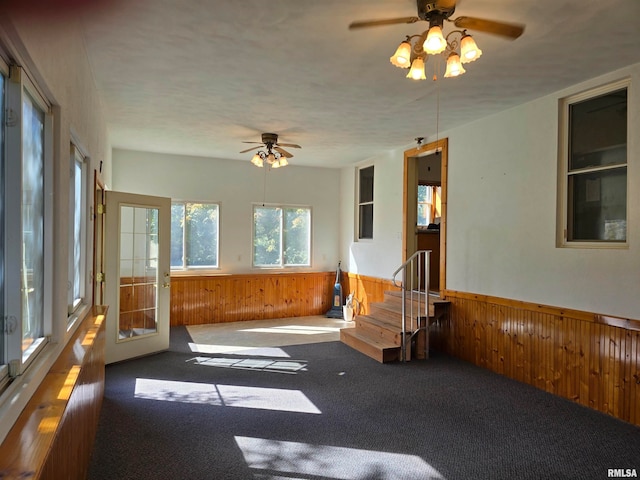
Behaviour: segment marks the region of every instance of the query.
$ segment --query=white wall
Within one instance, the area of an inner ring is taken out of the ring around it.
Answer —
[[[249,161],[242,161],[150,153],[115,149],[113,153],[113,190],[168,197],[177,200],[220,203],[220,273],[244,273],[252,270],[252,205],[258,202],[311,206],[312,210],[312,267],[307,270],[320,271],[335,270],[338,260],[340,227],[339,214],[339,199],[340,171],[336,169],[301,167],[295,165],[295,158],[288,167],[269,171],[252,165]]]
[[[402,262],[402,210],[404,149],[386,153],[356,167],[345,168],[341,170],[341,196],[340,215],[342,227],[341,246],[342,270],[363,275],[389,279]],[[373,239],[357,240],[357,225],[356,221],[357,199],[356,194],[357,168],[370,166],[374,165],[374,212]]]
[[[640,81],[640,65],[634,65],[476,122],[442,133],[449,141],[447,244],[447,289],[483,294],[636,319],[640,318],[640,246],[640,194],[637,187],[640,183],[640,145],[637,140],[640,123],[640,96],[635,95],[636,84]],[[628,249],[581,249],[556,247],[558,147],[558,100],[572,94],[630,76],[632,80],[629,96],[628,195]],[[352,168],[342,169],[341,193],[342,251],[352,254],[348,270],[385,278],[394,270],[389,264],[399,262],[403,242],[394,233],[401,229],[403,152],[396,152],[393,159],[383,156],[372,160],[375,167],[374,241],[370,244],[353,243],[354,221],[354,173]],[[392,203],[383,207],[382,198]]]

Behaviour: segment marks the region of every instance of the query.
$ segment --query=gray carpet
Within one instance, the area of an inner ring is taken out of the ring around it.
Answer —
[[[213,479],[217,480],[250,479],[400,479],[608,479],[608,468],[635,469],[640,476],[640,428],[436,352],[430,360],[382,365],[338,342],[283,347],[286,357],[242,357],[231,355],[194,355],[188,351],[186,329],[173,328],[171,351],[106,367],[106,391],[88,479]]]

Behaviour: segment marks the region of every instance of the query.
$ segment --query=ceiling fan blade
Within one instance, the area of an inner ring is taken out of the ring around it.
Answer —
[[[281,146],[295,148],[303,148],[300,145],[288,143],[278,143],[278,146]]]
[[[238,153],[244,153],[261,148],[262,148],[262,146],[258,146],[256,147],[252,147],[248,149],[244,150]],[[256,143],[254,142],[243,142],[246,143]]]
[[[436,5],[437,8],[441,10],[449,10],[455,8],[456,4],[456,0],[437,0]]]
[[[402,17],[398,18],[377,20],[359,21],[352,22],[349,26],[349,29],[354,29],[388,25],[399,24],[407,24],[414,23],[420,20],[420,18],[413,16],[411,17]]]
[[[263,144],[263,142],[249,141],[244,141],[241,143],[256,144]]]
[[[288,158],[292,158],[293,156],[292,154],[281,148],[277,146],[275,146],[274,149],[275,150],[285,157]]]
[[[514,39],[518,38],[524,31],[524,25],[501,22],[473,17],[463,16],[452,20],[456,27],[464,29],[476,30],[488,33],[505,36]]]

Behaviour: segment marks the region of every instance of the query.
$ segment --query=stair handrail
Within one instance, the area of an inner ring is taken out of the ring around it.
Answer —
[[[393,285],[401,289],[402,307],[401,360],[405,363],[407,356],[407,342],[410,342],[414,335],[423,329],[428,328],[429,286],[429,266],[431,250],[418,250],[405,261],[392,275],[392,281]],[[407,338],[407,300],[409,303],[409,317],[411,321],[409,338]],[[397,277],[402,271],[402,283],[398,284]],[[424,272],[424,290],[422,287],[422,272]],[[418,299],[417,308],[414,308],[416,296]],[[425,352],[428,352],[428,345],[425,345]],[[424,319],[425,324],[421,325]]]

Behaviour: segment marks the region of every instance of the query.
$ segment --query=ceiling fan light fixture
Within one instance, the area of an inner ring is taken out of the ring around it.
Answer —
[[[423,57],[416,57],[412,62],[410,70],[407,75],[407,78],[410,78],[414,80],[426,80],[424,60]]]
[[[429,54],[433,55],[438,54],[444,51],[447,47],[447,43],[444,37],[442,32],[442,28],[438,25],[434,25],[430,27],[423,45],[423,49]]]
[[[462,37],[460,42],[461,54],[461,63],[469,63],[474,61],[478,59],[482,54],[482,50],[479,49],[475,41],[471,35],[465,33]]]
[[[395,66],[401,68],[409,68],[411,61],[410,62],[411,54],[411,44],[405,40],[397,47],[396,51],[392,57],[390,57],[390,62]]]
[[[251,163],[258,167],[263,167],[263,159],[259,153],[256,153],[251,160]]]
[[[446,78],[455,77],[464,74],[465,70],[460,60],[460,56],[456,52],[452,52],[449,56],[447,60],[447,64],[446,69],[444,76]]]
[[[281,156],[279,160],[279,166],[282,167],[287,166],[289,163],[285,156]]]

